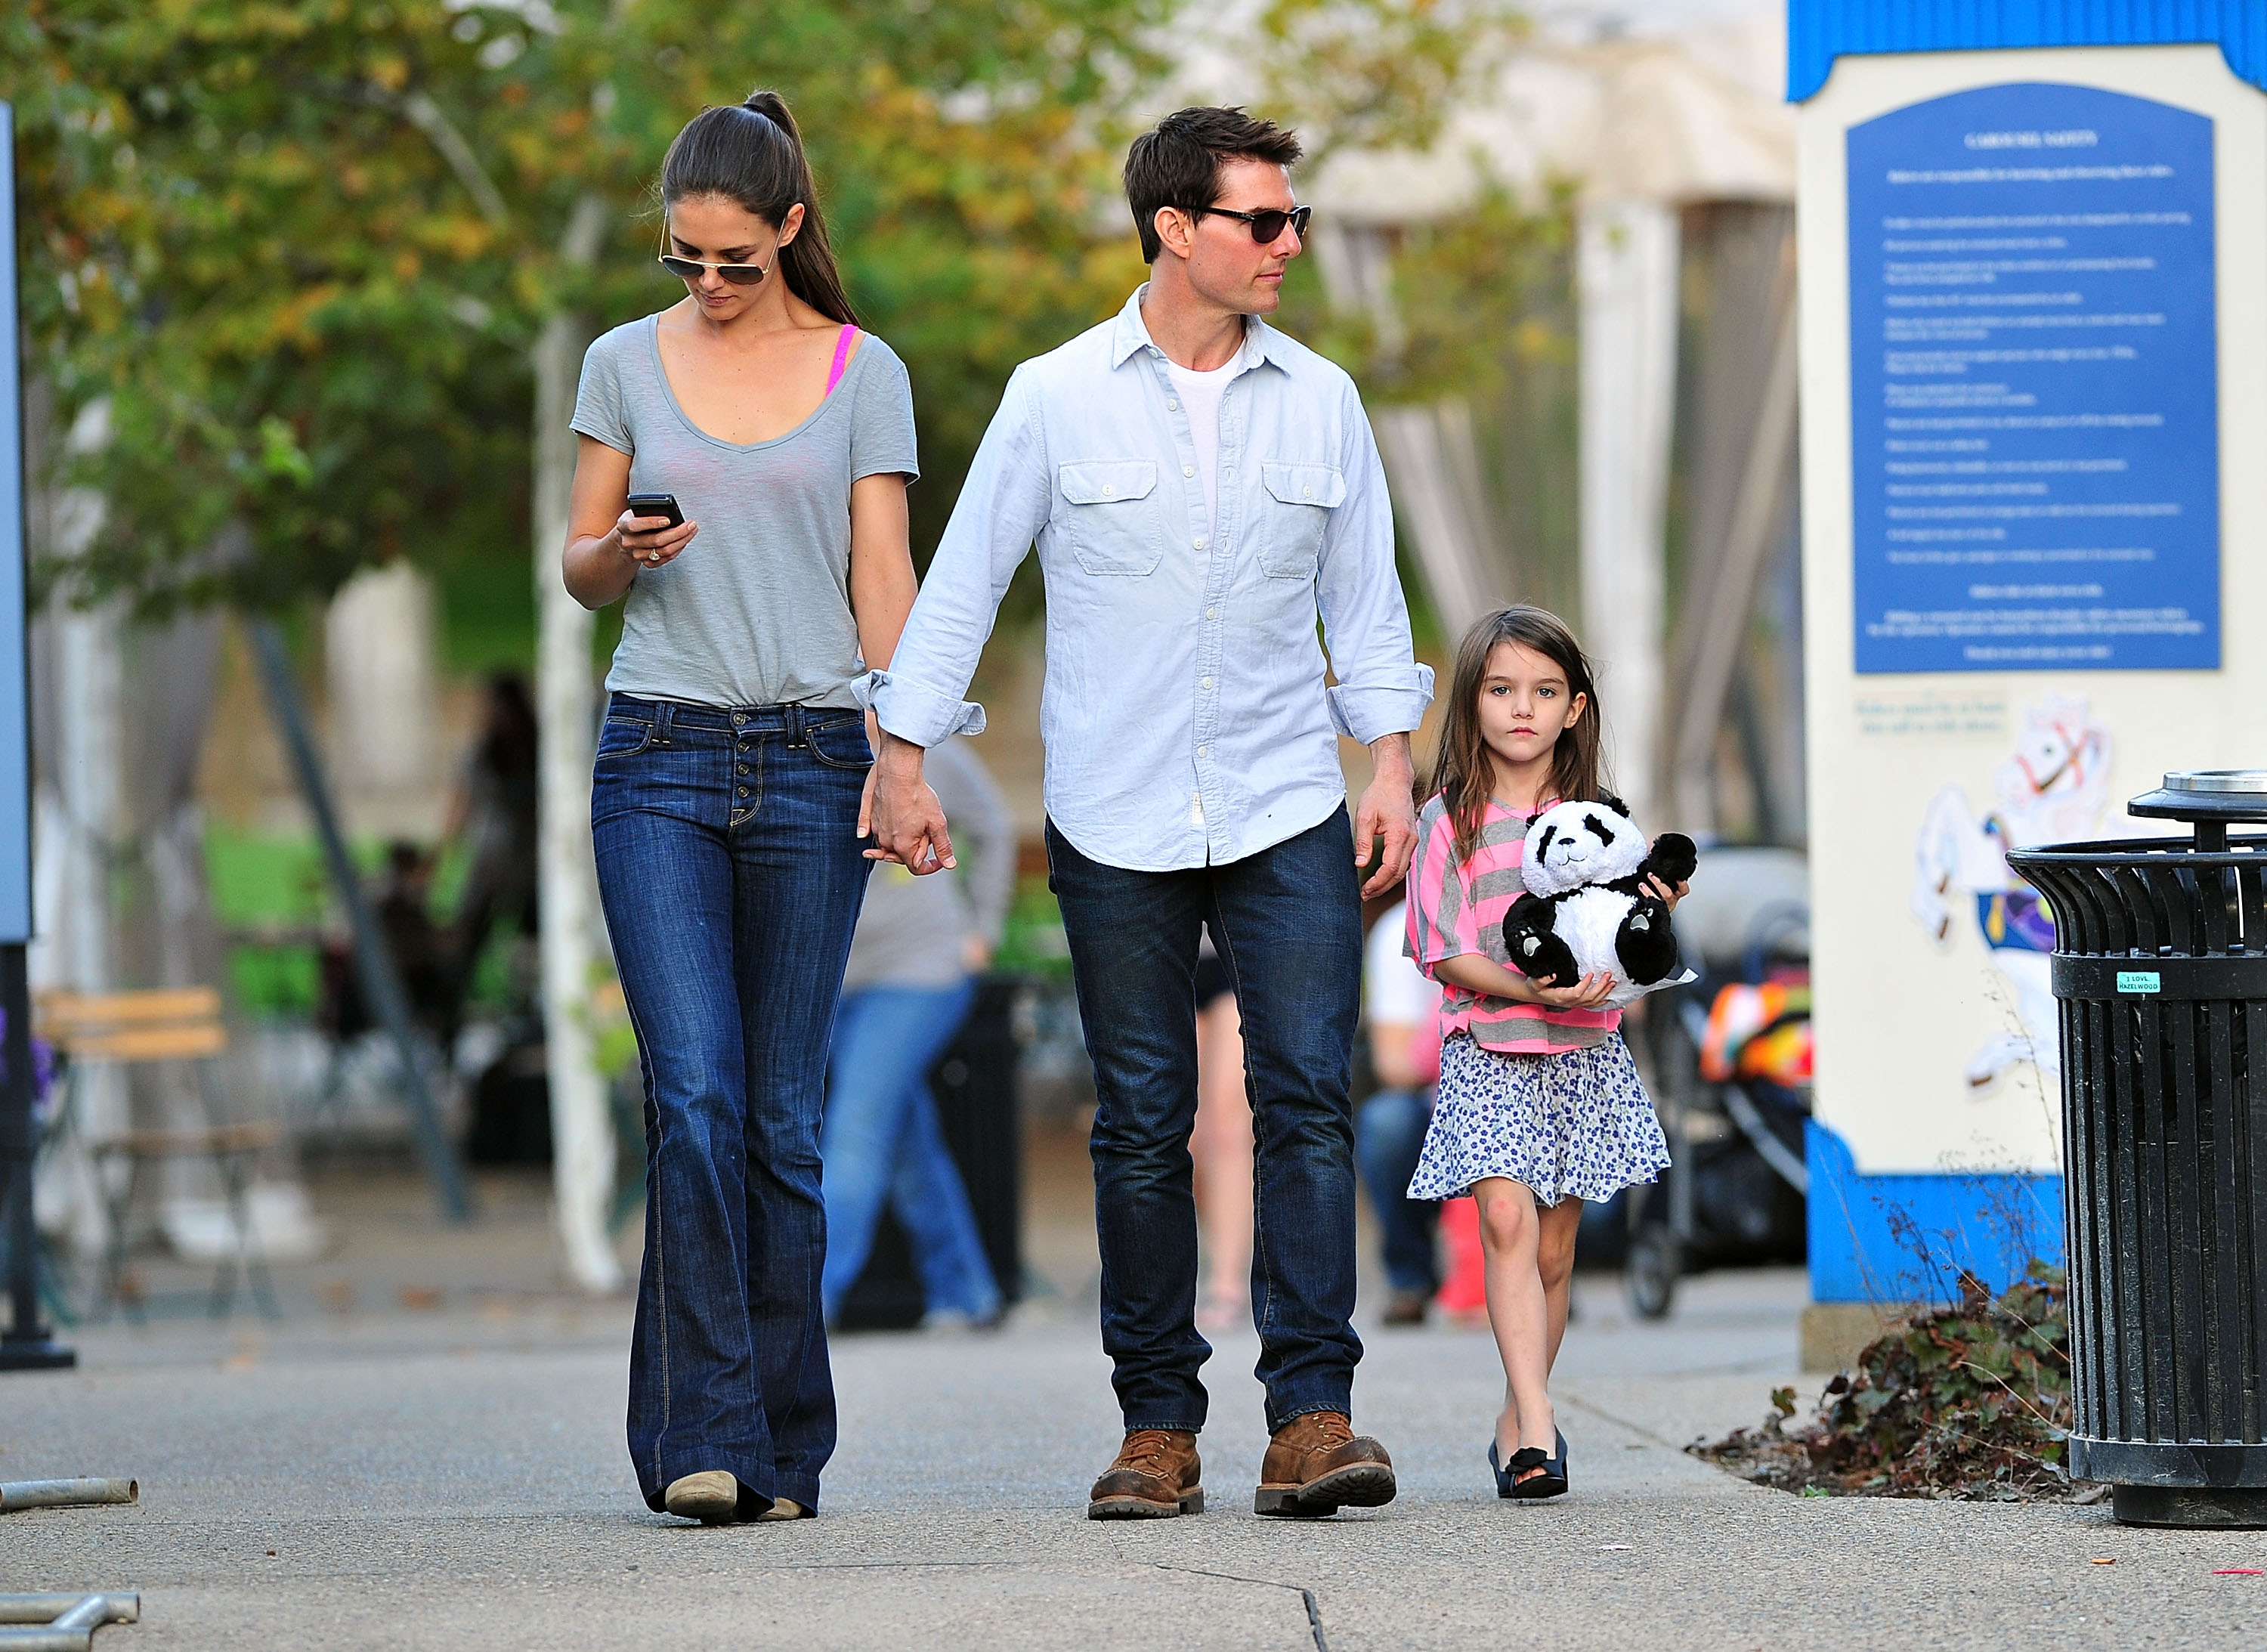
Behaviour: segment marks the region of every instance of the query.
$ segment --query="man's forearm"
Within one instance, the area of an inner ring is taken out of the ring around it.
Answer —
[[[880,747],[877,760],[885,777],[893,782],[901,780],[917,783],[921,780],[926,754],[925,748],[884,728],[880,731]]]
[[[1372,755],[1374,778],[1398,778],[1406,785],[1414,786],[1414,769],[1410,733],[1405,731],[1386,735],[1370,743],[1368,748]]]

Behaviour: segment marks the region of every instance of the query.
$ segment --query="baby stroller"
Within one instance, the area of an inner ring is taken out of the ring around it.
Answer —
[[[1801,1261],[1805,1257],[1807,1176],[1803,1135],[1810,1108],[1811,1053],[1807,870],[1801,855],[1789,850],[1739,848],[1706,851],[1676,922],[1681,946],[1698,980],[1647,999],[1643,1045],[1672,1163],[1658,1185],[1630,1189],[1625,1281],[1633,1311],[1647,1319],[1666,1316],[1682,1276],[1713,1267]]]

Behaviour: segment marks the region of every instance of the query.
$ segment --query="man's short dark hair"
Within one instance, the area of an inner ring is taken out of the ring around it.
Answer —
[[[1124,169],[1124,184],[1146,262],[1154,264],[1163,248],[1154,224],[1157,211],[1168,206],[1192,212],[1217,202],[1221,164],[1232,159],[1251,159],[1290,167],[1300,160],[1304,150],[1295,134],[1237,107],[1199,106],[1178,110],[1132,143]]]

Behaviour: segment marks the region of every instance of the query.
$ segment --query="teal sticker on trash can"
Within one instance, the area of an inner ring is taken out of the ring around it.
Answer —
[[[2116,979],[2117,990],[2121,994],[2152,995],[2160,993],[2161,989],[2161,973],[2157,972],[2138,971],[2119,971]]]

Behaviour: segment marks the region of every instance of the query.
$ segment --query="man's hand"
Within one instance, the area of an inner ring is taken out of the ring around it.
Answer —
[[[1413,797],[1413,767],[1407,733],[1396,733],[1371,744],[1374,763],[1373,779],[1360,800],[1354,823],[1354,863],[1358,871],[1369,864],[1376,852],[1376,840],[1383,839],[1383,851],[1376,870],[1362,886],[1361,894],[1366,900],[1390,888],[1404,877],[1416,841],[1417,819]]]
[[[870,774],[859,819],[859,835],[873,837],[875,846],[864,851],[867,859],[895,863],[919,876],[957,867],[943,809],[933,789],[922,780],[923,748],[884,731],[881,753]]]

